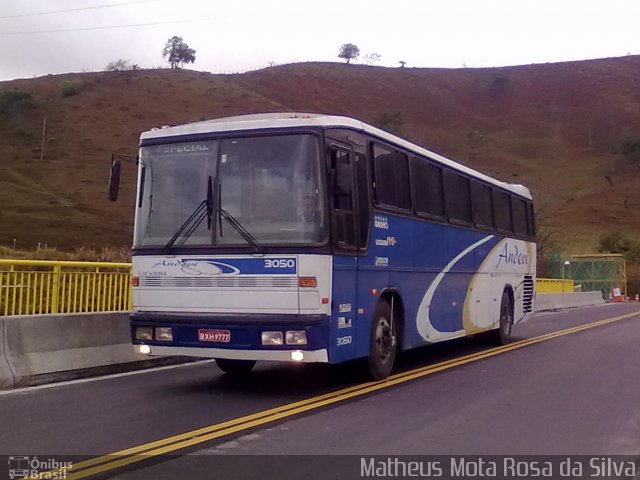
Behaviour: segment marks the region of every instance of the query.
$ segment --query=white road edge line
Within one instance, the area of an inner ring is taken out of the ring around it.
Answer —
[[[6,390],[0,390],[0,397],[14,394],[27,393],[48,389],[92,382],[142,374],[187,367],[216,362],[210,359],[196,361],[180,364],[156,367],[119,373],[79,379],[59,382],[41,385],[31,386]]]

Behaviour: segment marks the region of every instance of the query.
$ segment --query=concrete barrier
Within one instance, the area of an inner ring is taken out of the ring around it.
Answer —
[[[14,379],[13,374],[10,368],[5,352],[6,351],[5,346],[4,323],[4,317],[0,317],[0,389],[8,388],[14,385]]]
[[[13,386],[24,386],[83,377],[92,375],[137,369],[152,364],[175,363],[175,359],[152,359],[135,353],[130,341],[128,312],[112,312],[114,313],[69,314],[1,317],[0,344],[3,348],[0,352],[0,388],[9,388]]]
[[[553,311],[566,308],[601,305],[605,303],[600,292],[596,291],[594,292],[560,293],[550,293],[536,294],[535,301],[535,312],[549,311]]]

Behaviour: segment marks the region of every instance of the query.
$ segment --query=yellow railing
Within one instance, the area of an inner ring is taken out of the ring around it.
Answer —
[[[561,280],[563,279],[556,279],[536,278],[536,288],[535,290],[537,294],[552,293],[570,293],[574,291],[574,281],[569,279]]]
[[[72,313],[131,310],[131,295],[130,280],[131,264],[119,263],[13,260],[0,260],[0,315],[24,315],[62,313]]]

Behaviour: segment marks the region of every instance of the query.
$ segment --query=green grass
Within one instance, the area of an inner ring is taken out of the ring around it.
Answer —
[[[62,251],[55,248],[50,248],[47,246],[43,246],[34,250],[24,250],[0,245],[0,259],[23,260],[42,260],[65,261],[92,262],[103,262],[126,263],[131,262],[131,253],[129,249],[122,247],[106,247],[98,249],[85,247],[80,247],[70,251]]]

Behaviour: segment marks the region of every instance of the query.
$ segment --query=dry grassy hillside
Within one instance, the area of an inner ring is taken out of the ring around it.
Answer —
[[[89,73],[0,82],[0,94],[13,91],[32,93],[36,108],[6,113],[0,121],[0,244],[32,247],[39,242],[65,249],[81,246],[129,245],[132,226],[133,168],[125,170],[122,200],[114,205],[105,199],[111,153],[135,155],[139,132],[150,128],[236,114],[278,111],[307,111],[344,114],[386,126],[425,146],[499,178],[529,185],[543,209],[545,227],[558,229],[569,251],[592,249],[602,233],[621,230],[635,236],[640,231],[640,121],[640,56],[615,59],[491,69],[393,69],[340,64],[309,63],[276,67],[241,75],[217,75],[188,71],[148,71]],[[44,159],[40,160],[43,116],[46,120]]]

